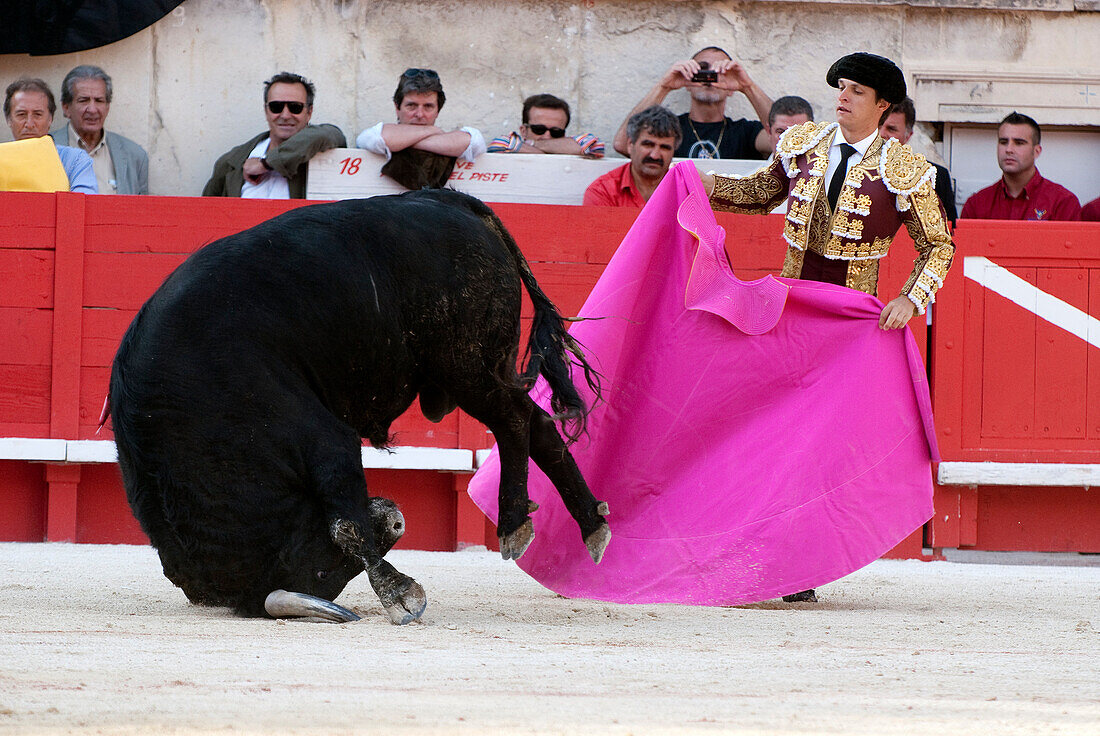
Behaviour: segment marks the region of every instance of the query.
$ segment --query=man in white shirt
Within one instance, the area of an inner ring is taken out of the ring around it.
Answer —
[[[203,190],[203,196],[220,196],[249,198],[305,199],[309,160],[319,152],[346,146],[346,139],[338,127],[326,124],[310,125],[315,91],[312,83],[299,75],[281,71],[264,84],[264,112],[269,129],[221,156],[215,164],[212,175]]]
[[[397,123],[380,122],[360,133],[356,140],[356,146],[386,157],[388,164],[383,171],[411,189],[414,181],[429,186],[444,186],[450,171],[442,157],[472,162],[486,151],[487,146],[482,133],[475,128],[467,126],[448,131],[435,124],[446,98],[438,73],[430,69],[408,68],[401,76],[393,97]],[[390,165],[393,154],[406,151],[432,155],[417,155],[402,162],[402,167],[395,171]],[[448,163],[453,168],[453,159]]]

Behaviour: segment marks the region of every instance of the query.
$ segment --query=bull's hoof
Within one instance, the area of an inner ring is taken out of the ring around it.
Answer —
[[[344,623],[361,620],[359,615],[330,601],[307,594],[291,592],[279,589],[269,594],[265,600],[265,610],[271,617],[276,619],[291,618],[312,622],[333,623]]]
[[[392,623],[396,625],[404,625],[419,619],[426,609],[427,602],[425,592],[420,584],[410,578],[410,585],[390,602],[383,601],[383,606]]]
[[[415,580],[401,573],[383,559],[374,568],[368,568],[368,578],[391,622],[398,625],[403,625],[419,619],[426,609],[427,604],[425,591]]]
[[[611,533],[608,525],[605,523],[600,525],[597,529],[585,538],[584,542],[593,561],[598,565],[601,561],[605,550],[611,539]]]
[[[506,560],[516,560],[521,557],[533,540],[534,536],[533,522],[528,518],[522,525],[510,534],[499,538],[501,557]]]

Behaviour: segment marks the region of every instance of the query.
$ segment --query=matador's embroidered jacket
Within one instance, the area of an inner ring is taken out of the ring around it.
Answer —
[[[789,245],[781,276],[799,278],[806,249],[828,258],[848,261],[845,285],[876,296],[879,266],[900,226],[904,223],[919,252],[914,268],[902,291],[922,314],[940,287],[953,259],[954,248],[934,186],[935,169],[906,145],[877,136],[860,162],[851,167],[844,181],[835,212],[830,210],[825,180],[829,150],[838,125],[811,122],[789,128],[780,139],[776,156],[760,170],[745,176],[715,175],[715,185],[710,200],[715,210],[755,214],[767,214],[787,198],[788,206],[783,236]]]

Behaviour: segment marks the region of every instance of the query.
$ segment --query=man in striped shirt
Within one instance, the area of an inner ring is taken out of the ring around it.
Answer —
[[[603,158],[605,145],[594,135],[587,133],[576,136],[566,136],[566,129],[570,121],[570,109],[567,102],[551,94],[536,94],[528,97],[524,102],[522,112],[522,124],[519,130],[495,139],[489,143],[487,151],[491,153],[518,153],[578,155],[593,158]]]

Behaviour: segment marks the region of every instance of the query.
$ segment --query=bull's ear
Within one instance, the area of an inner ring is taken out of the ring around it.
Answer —
[[[265,610],[273,619],[291,618],[313,622],[332,623],[344,623],[358,621],[361,617],[351,611],[325,599],[301,593],[290,592],[280,589],[269,594],[265,601]]]

